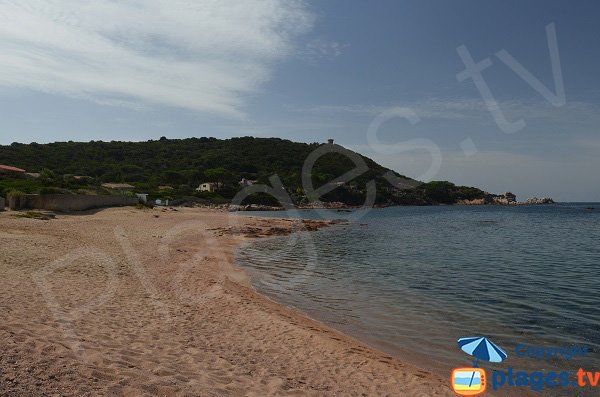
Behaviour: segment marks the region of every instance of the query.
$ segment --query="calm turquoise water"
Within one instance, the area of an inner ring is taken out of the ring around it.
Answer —
[[[579,367],[600,372],[600,204],[559,204],[548,206],[507,207],[490,206],[400,207],[373,210],[350,223],[315,232],[258,241],[238,251],[238,262],[248,271],[257,290],[283,303],[297,308],[320,320],[394,355],[445,376],[452,367],[469,366],[471,359],[456,347],[458,337],[485,335],[505,349],[510,356],[503,364],[484,364],[487,369],[563,370],[576,371]],[[514,350],[519,343],[540,347],[585,344],[589,346],[588,357],[570,359],[529,359],[516,357]],[[544,389],[540,395],[564,395],[575,396],[600,395],[599,389]],[[310,218],[338,218],[355,214],[333,212],[301,211],[300,216]],[[267,213],[260,215],[284,217],[286,213]],[[505,389],[505,395],[515,395],[515,389]]]

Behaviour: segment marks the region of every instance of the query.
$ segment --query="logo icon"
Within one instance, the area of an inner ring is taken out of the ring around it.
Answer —
[[[474,357],[473,366],[464,368],[456,368],[452,371],[451,380],[452,388],[455,393],[461,396],[476,396],[484,393],[486,389],[486,375],[485,370],[478,367],[479,360],[490,362],[501,362],[507,358],[507,353],[498,346],[485,337],[467,337],[458,339],[458,346],[466,353]]]
[[[453,391],[460,396],[476,396],[484,393],[486,389],[486,374],[484,369],[480,368],[456,368],[452,371],[451,382]]]

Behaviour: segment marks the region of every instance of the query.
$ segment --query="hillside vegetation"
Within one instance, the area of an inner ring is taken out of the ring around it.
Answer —
[[[20,190],[28,193],[37,192],[109,193],[99,186],[108,182],[131,183],[136,192],[150,193],[152,198],[179,198],[192,196],[215,202],[224,202],[232,199],[241,188],[239,181],[243,178],[270,185],[270,177],[277,175],[293,203],[304,204],[313,201],[302,182],[302,167],[309,155],[323,145],[318,143],[306,144],[275,138],[242,137],[223,140],[212,138],[166,139],[142,142],[61,142],[46,144],[24,144],[14,143],[8,146],[0,146],[0,163],[22,168],[32,173],[42,173],[38,179],[0,179],[0,193],[5,195],[8,190]],[[368,182],[374,181],[377,193],[375,203],[379,205],[400,204],[451,204],[464,199],[482,198],[486,193],[476,188],[456,186],[448,182],[434,182],[423,184],[392,171],[363,156],[360,156],[369,169],[365,172],[319,197],[323,201],[337,201],[352,205],[359,205],[365,202]],[[328,153],[319,157],[309,172],[315,188],[322,186],[356,167],[354,162],[348,157],[347,153]],[[249,203],[278,204],[265,194],[255,194],[244,201]],[[217,192],[197,192],[196,188],[203,182],[216,182],[220,186]],[[394,182],[400,180],[406,182],[398,187],[389,182],[390,178]],[[91,177],[77,180],[74,176],[87,176]]]

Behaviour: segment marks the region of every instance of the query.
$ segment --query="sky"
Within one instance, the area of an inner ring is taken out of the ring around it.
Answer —
[[[147,0],[40,0],[16,1],[0,0],[0,144],[61,141],[118,140],[142,141],[151,139],[211,136],[221,138],[240,136],[278,137],[304,142],[324,142],[329,138],[407,176],[424,180],[447,180],[497,193],[512,191],[522,200],[532,196],[549,196],[560,201],[600,201],[600,51],[600,3],[592,1],[482,1],[379,0],[375,2],[352,0],[255,0],[233,1]]]

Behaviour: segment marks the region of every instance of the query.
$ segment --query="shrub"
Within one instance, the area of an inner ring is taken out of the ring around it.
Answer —
[[[15,214],[16,217],[33,219],[44,220],[48,220],[56,218],[54,214],[37,212],[38,211],[27,211],[27,212]]]
[[[43,187],[39,179],[17,179],[15,180],[0,180],[0,190],[4,190],[5,195],[12,190],[17,191],[23,192],[27,194],[34,193],[38,191]]]
[[[41,195],[58,194],[62,194],[63,192],[61,189],[53,187],[45,187],[39,190]]]
[[[205,192],[195,192],[194,196],[201,199],[204,199],[212,203],[218,203],[216,204],[225,203],[226,201],[219,193],[213,192],[203,191]]]
[[[10,191],[7,195],[8,205],[11,210],[18,210],[24,207],[25,203],[25,193],[18,191],[12,190],[14,191]]]
[[[47,168],[43,168],[40,172],[40,176],[45,179],[51,180],[56,178],[55,172]]]

